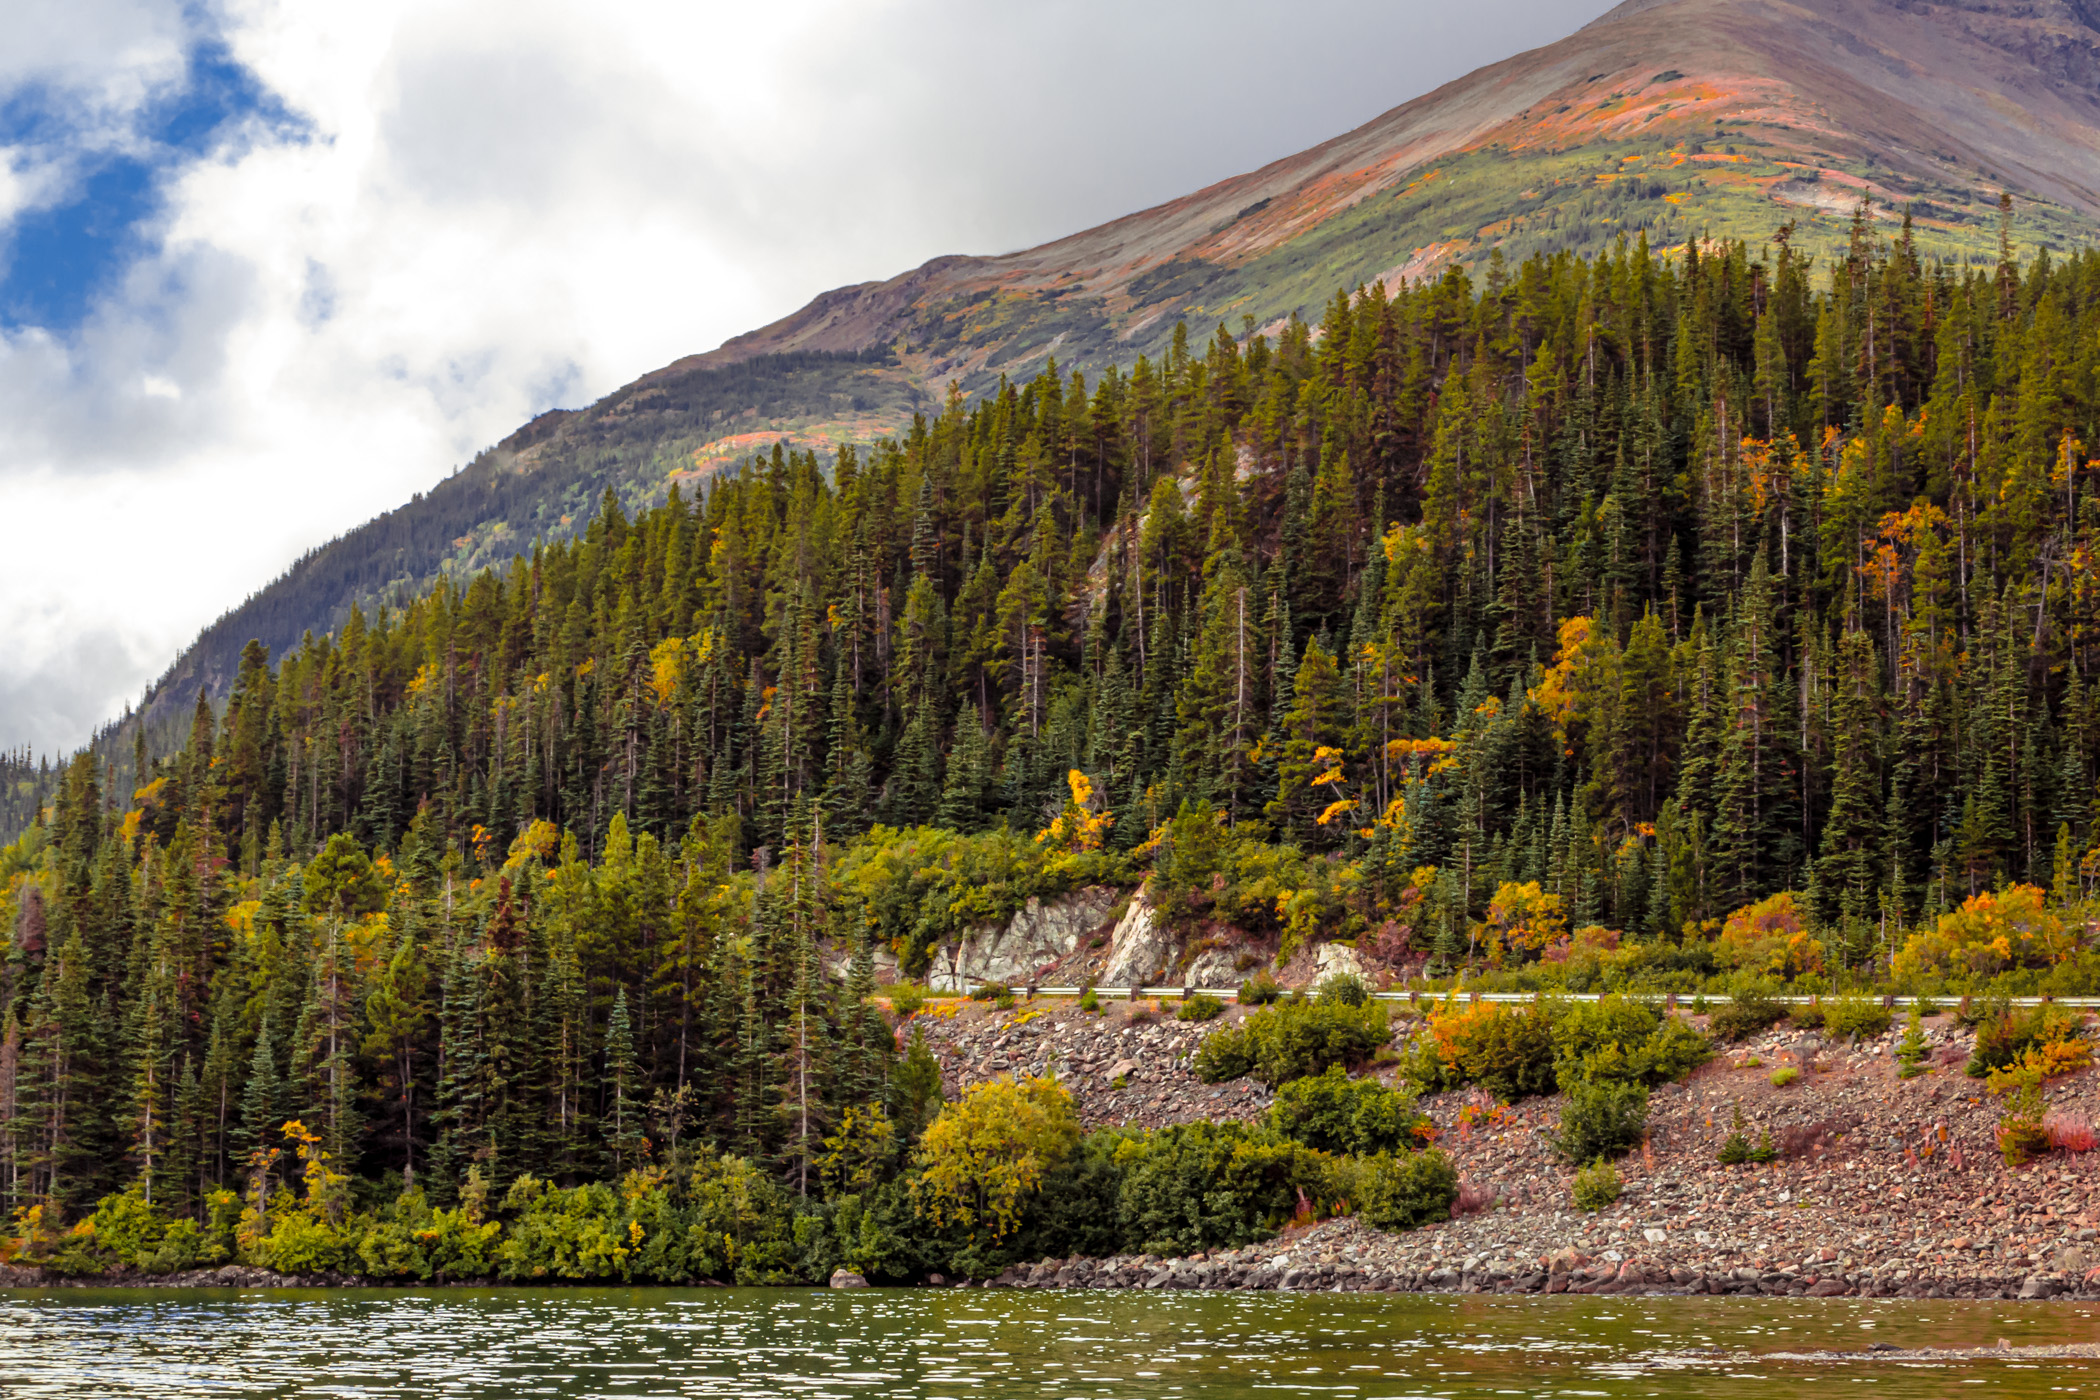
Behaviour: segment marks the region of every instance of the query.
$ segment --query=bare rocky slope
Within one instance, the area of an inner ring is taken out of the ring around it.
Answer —
[[[155,736],[183,732],[198,688],[223,693],[251,636],[280,652],[306,631],[336,627],[353,603],[370,604],[580,529],[607,490],[633,505],[781,440],[823,451],[897,430],[957,382],[968,392],[1057,363],[1094,372],[1160,349],[1183,318],[1199,332],[1315,313],[1337,287],[1554,250],[1595,251],[1635,232],[1666,248],[1703,236],[1765,240],[1789,220],[1801,246],[1835,247],[1863,199],[1885,225],[1910,208],[1927,251],[1994,258],[1999,191],[2016,194],[2022,247],[2084,243],[2100,218],[2100,11],[2093,0],[1631,0],[1572,36],[1480,70],[1309,150],[1158,206],[1033,249],[992,257],[942,257],[890,280],[831,291],[789,317],[651,373],[582,410],[545,414],[424,495],[316,551],[207,629],[147,695],[142,719]],[[128,726],[104,737],[121,769],[131,751]]]
[[[1547,1134],[1558,1124],[1559,1098],[1525,1100],[1501,1115],[1477,1092],[1436,1096],[1424,1103],[1463,1179],[1466,1214],[1407,1234],[1387,1234],[1347,1217],[1288,1231],[1270,1242],[1213,1255],[1034,1261],[994,1281],[1002,1286],[1949,1297],[2100,1297],[2100,1152],[2008,1170],[1994,1145],[1999,1103],[1962,1072],[1972,1039],[1945,1017],[1925,1021],[1936,1051],[1931,1072],[1906,1082],[1895,1075],[1896,1030],[1857,1046],[1786,1028],[1726,1051],[1683,1083],[1655,1091],[1646,1146],[1619,1165],[1626,1187],[1617,1207],[1592,1215],[1572,1207],[1569,1171],[1552,1157]],[[1208,1026],[1176,1022],[1153,1002],[1110,1002],[1092,1016],[1069,1002],[1035,1002],[1005,1012],[980,1003],[951,1003],[918,1017],[943,1064],[948,1093],[996,1077],[1052,1073],[1069,1089],[1088,1127],[1261,1116],[1270,1098],[1250,1081],[1205,1086],[1188,1065]],[[1739,1108],[1752,1137],[1770,1133],[1780,1159],[1767,1166],[1720,1166],[1715,1155]],[[2052,1110],[2092,1122],[2100,1109],[2100,1078],[2088,1070],[2050,1085]],[[1775,1088],[1774,1070],[1797,1068],[1795,1082]]]

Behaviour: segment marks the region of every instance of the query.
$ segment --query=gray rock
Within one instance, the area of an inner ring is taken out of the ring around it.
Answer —
[[[1237,967],[1238,954],[1233,948],[1213,947],[1196,954],[1181,974],[1181,981],[1192,988],[1221,990],[1235,987],[1244,979]]]
[[[1342,944],[1328,943],[1318,947],[1315,952],[1315,984],[1329,976],[1343,975],[1365,978],[1365,969],[1354,948]]]
[[[960,940],[937,949],[927,982],[934,990],[958,992],[985,980],[1023,986],[1034,979],[1041,969],[1070,955],[1078,948],[1080,940],[1103,924],[1119,893],[1104,887],[1088,887],[1047,903],[1033,898],[1003,926],[989,925],[970,929]]]
[[[1176,949],[1174,936],[1159,920],[1145,890],[1141,889],[1131,900],[1128,908],[1111,935],[1109,956],[1100,978],[1101,985],[1118,988],[1152,984],[1165,973],[1172,962]]]
[[[860,1289],[868,1287],[867,1280],[859,1273],[840,1267],[830,1276],[829,1287],[833,1289]]]

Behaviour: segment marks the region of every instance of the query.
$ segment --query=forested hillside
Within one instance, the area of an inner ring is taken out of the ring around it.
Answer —
[[[207,629],[146,695],[139,717],[155,757],[179,744],[198,689],[223,704],[251,636],[283,653],[306,632],[338,629],[351,608],[424,591],[441,571],[460,581],[544,542],[565,540],[608,488],[632,511],[684,474],[707,475],[763,432],[829,451],[900,431],[956,383],[973,403],[1055,361],[1092,379],[1168,354],[1175,325],[1255,324],[1275,341],[1293,317],[1314,318],[1334,286],[1433,279],[1453,265],[1483,278],[1492,257],[1597,256],[1625,236],[1679,251],[1697,238],[1762,240],[1780,220],[1792,220],[1797,251],[1843,258],[1851,215],[1864,202],[1882,236],[1906,220],[1921,253],[1991,267],[2002,191],[2017,195],[2017,234],[2028,248],[2078,248],[2100,215],[2100,23],[2082,1],[1912,0],[1631,0],[1564,39],[1476,71],[1305,151],[1050,244],[994,256],[942,256],[890,279],[828,291],[794,314],[642,377],[580,411],[546,413],[422,496],[322,547]],[[136,727],[128,715],[102,743],[122,771]]]
[[[786,433],[810,429],[848,434],[907,420],[924,396],[902,380],[889,353],[806,352],[762,356],[730,365],[684,366],[656,373],[581,410],[544,413],[428,491],[308,553],[274,581],[207,626],[151,689],[139,713],[111,724],[99,740],[108,755],[123,768],[141,727],[150,752],[160,756],[180,744],[187,731],[187,708],[201,690],[223,704],[247,640],[260,640],[279,653],[296,646],[307,631],[333,631],[346,621],[351,608],[413,598],[442,574],[464,579],[544,542],[567,540],[608,492],[632,506],[658,498],[666,481],[693,467],[694,452],[755,427]]]
[[[1999,974],[2063,988],[2095,979],[2081,908],[2094,874],[2100,513],[2100,255],[1972,268],[1927,260],[1858,220],[1849,256],[1821,265],[1789,246],[1702,245],[1659,259],[1642,243],[1333,296],[1320,323],[1175,335],[1165,356],[1088,381],[1052,369],[821,466],[784,451],[634,515],[609,498],[581,536],[308,640],[279,659],[250,646],[223,711],[200,702],[187,744],[126,795],[89,755],[70,766],[50,820],[0,857],[10,935],[0,1094],[9,1200],[81,1207],[135,1179],[180,1211],[240,1182],[266,1191],[287,1116],[358,1177],[412,1172],[438,1202],[529,1174],[570,1182],[617,1174],[683,1140],[709,1143],[802,1190],[826,1153],[867,1151],[869,1180],[894,1178],[929,1107],[923,1068],[892,1080],[893,1038],[866,1000],[881,948],[916,973],[940,937],[1076,883],[1139,881],[1178,928],[1292,946],[1343,936],[1395,967],[1518,973],[1605,948],[1607,978],[1737,975],[1954,987]],[[854,1147],[846,1110],[882,1103],[895,1126]],[[1775,939],[1730,942],[1753,906]]]

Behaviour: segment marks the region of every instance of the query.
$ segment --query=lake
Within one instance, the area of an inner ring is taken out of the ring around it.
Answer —
[[[1728,1363],[1699,1352],[1857,1350],[1879,1341],[1901,1346],[2059,1343],[2100,1339],[2093,1304],[1706,1298],[1588,1298],[1331,1294],[1071,1293],[902,1290],[434,1289],[314,1291],[57,1290],[0,1294],[0,1394],[12,1397],[500,1397],[955,1397],[1105,1400],[1156,1395],[1208,1400],[1247,1397],[1791,1397],[1807,1382],[1863,1398],[2100,1395],[2100,1361],[1970,1362],[1956,1365]]]

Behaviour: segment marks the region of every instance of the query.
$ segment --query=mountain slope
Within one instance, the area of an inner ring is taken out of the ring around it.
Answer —
[[[1047,245],[998,258],[941,258],[895,280],[833,291],[794,315],[681,364],[722,364],[756,353],[898,344],[905,364],[930,380],[1019,371],[1049,352],[1080,365],[1127,359],[1162,342],[1175,316],[1269,320],[1314,306],[1338,283],[1432,272],[1447,261],[1478,262],[1497,246],[1514,258],[1543,247],[1584,249],[1636,228],[1667,246],[1706,232],[1766,239],[1783,220],[1801,220],[1808,243],[1835,243],[1862,197],[1887,219],[1911,203],[1928,249],[1988,253],[2001,187],[2023,196],[2025,233],[2048,242],[2082,235],[2100,215],[2100,5],[2093,0],[1806,0],[1633,0],[1566,40],[1480,70],[1318,147],[1175,201]]]
[[[1632,0],[1567,39],[1482,69],[1310,150],[1176,200],[1036,248],[996,257],[942,257],[891,280],[830,291],[790,317],[648,375],[587,409],[539,418],[432,491],[322,548],[211,626],[148,695],[146,714],[165,729],[179,725],[200,685],[222,692],[249,636],[280,652],[305,630],[333,627],[356,601],[374,602],[445,572],[499,562],[537,538],[564,537],[610,488],[632,505],[781,438],[820,449],[901,429],[953,381],[972,393],[1048,361],[1094,373],[1164,347],[1177,323],[1269,326],[1316,310],[1338,287],[1555,250],[1589,251],[1631,233],[1667,248],[1704,236],[1765,240],[1791,220],[1797,247],[1837,248],[1862,200],[1884,222],[1911,208],[1926,252],[1996,259],[1999,191],[2016,194],[2015,234],[2025,246],[2082,243],[2100,221],[2100,0]]]

